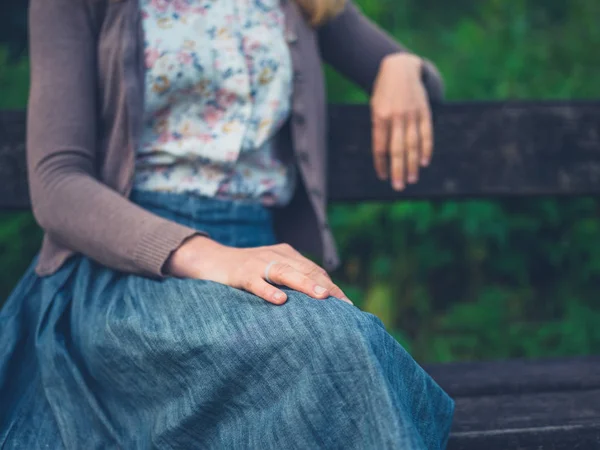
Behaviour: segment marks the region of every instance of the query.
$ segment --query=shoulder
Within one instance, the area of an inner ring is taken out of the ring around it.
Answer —
[[[119,5],[135,0],[29,0],[29,22],[30,28],[41,28],[50,32],[53,28],[71,27],[79,31],[87,30],[97,35],[103,23],[107,11],[112,4]]]

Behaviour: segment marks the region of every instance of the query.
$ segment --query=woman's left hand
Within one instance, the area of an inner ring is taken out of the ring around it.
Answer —
[[[422,82],[422,60],[417,56],[407,53],[399,53],[388,56],[382,61],[370,101],[373,131],[373,151],[375,171],[380,179],[385,180],[391,175],[392,185],[395,190],[403,190],[406,183],[414,183],[418,181],[419,166],[427,166],[431,159],[433,147],[433,135],[431,113],[426,90]]]

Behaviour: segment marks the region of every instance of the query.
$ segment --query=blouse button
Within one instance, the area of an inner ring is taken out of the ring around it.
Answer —
[[[296,34],[293,31],[289,30],[285,33],[285,38],[288,44],[294,44],[297,42],[298,38]]]
[[[305,124],[305,120],[304,116],[299,114],[295,114],[294,116],[294,120],[295,124],[299,126],[303,126]]]
[[[310,188],[310,194],[315,197],[320,199],[321,197],[322,199],[323,194],[321,190],[316,188],[312,188],[311,190]]]

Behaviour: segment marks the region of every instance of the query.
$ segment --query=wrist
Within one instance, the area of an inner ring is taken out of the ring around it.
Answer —
[[[400,68],[404,71],[408,70],[412,71],[420,77],[423,70],[423,59],[416,55],[411,53],[405,52],[400,52],[388,55],[384,57],[381,63],[381,68],[390,67]]]
[[[165,274],[181,278],[192,277],[200,270],[199,265],[200,260],[199,255],[206,255],[206,251],[213,248],[217,248],[220,244],[203,235],[194,235],[185,240],[176,250],[174,250],[164,265],[164,270]]]

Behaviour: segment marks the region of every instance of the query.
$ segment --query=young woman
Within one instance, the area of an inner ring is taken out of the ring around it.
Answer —
[[[397,189],[416,181],[419,165],[427,165],[431,156],[432,136],[428,97],[442,95],[436,68],[402,48],[360,14],[349,0],[30,0],[31,78],[28,130],[29,179],[34,215],[46,233],[41,251],[3,309],[0,319],[0,446],[4,449],[149,449],[276,449],[281,448],[440,449],[446,446],[454,403],[387,332],[377,318],[356,308],[323,269],[298,252],[321,254],[327,270],[337,266],[337,256],[326,218],[325,169],[326,154],[325,97],[321,67],[322,59],[372,94],[374,169]]]

